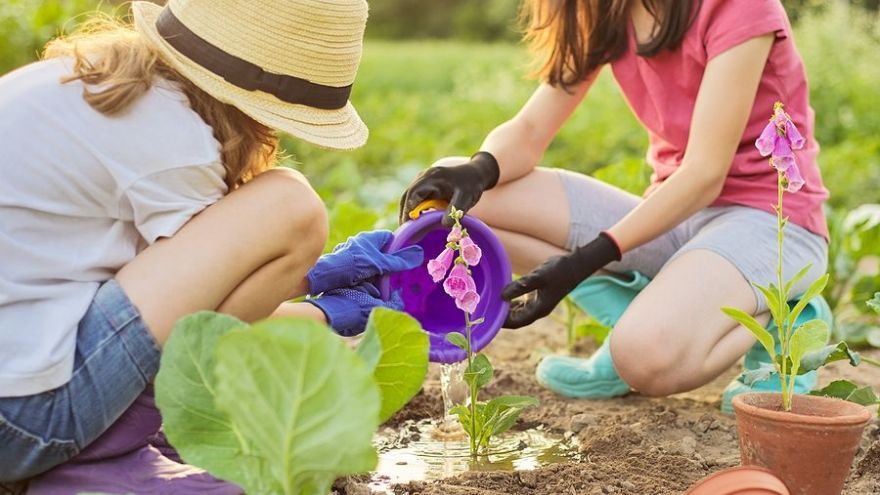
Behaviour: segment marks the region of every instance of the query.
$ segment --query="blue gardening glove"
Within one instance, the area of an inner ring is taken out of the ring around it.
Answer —
[[[306,302],[310,303],[321,309],[325,315],[329,324],[337,334],[348,337],[357,335],[363,332],[370,314],[375,307],[384,307],[399,310],[403,309],[404,305],[398,291],[392,294],[390,302],[382,300],[378,289],[372,284],[368,282],[364,282],[356,286],[330,290],[315,298],[306,299]]]
[[[394,235],[388,230],[376,230],[359,234],[336,246],[332,253],[321,256],[315,265],[307,274],[310,294],[315,295],[341,288],[352,287],[381,275],[417,268],[423,261],[424,256],[422,248],[418,246],[410,246],[392,253],[384,253],[383,250],[391,241]]]

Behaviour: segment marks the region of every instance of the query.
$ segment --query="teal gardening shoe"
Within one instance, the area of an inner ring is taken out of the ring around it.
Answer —
[[[536,376],[539,383],[557,393],[568,397],[590,399],[603,399],[624,395],[630,391],[630,386],[623,381],[615,370],[610,351],[610,338],[606,340],[589,359],[557,355],[546,356],[539,364],[536,370]],[[626,274],[626,279],[615,276],[592,276],[577,286],[569,295],[578,306],[603,325],[613,327],[631,302],[650,281],[646,276],[634,271]]]
[[[742,375],[730,383],[724,391],[721,408],[722,413],[733,415],[732,398],[738,395],[751,392],[781,392],[781,383],[779,377],[775,374],[768,379],[748,386],[742,382]],[[822,296],[815,296],[806,306],[795,322],[795,328],[811,320],[817,319],[825,321],[831,330],[833,323],[833,316],[830,308]],[[763,364],[773,364],[770,356],[760,343],[756,342],[750,350],[746,353],[743,366],[745,371],[755,370],[760,368]],[[814,389],[817,381],[817,371],[812,371],[796,377],[794,381],[794,392],[798,394],[805,394]],[[781,344],[777,341],[777,327],[771,319],[767,329],[774,338],[778,353],[781,349]],[[794,305],[798,300],[789,301],[790,306]]]

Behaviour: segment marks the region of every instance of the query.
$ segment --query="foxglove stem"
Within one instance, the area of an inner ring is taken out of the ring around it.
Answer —
[[[471,417],[471,431],[469,432],[471,457],[477,458],[477,449],[476,412],[477,392],[476,380],[472,379],[469,384],[470,392],[470,402],[469,406]],[[467,350],[468,372],[472,372],[473,356],[473,347],[471,342],[472,334],[472,324],[470,318],[470,314],[464,311],[465,318],[466,330]]]
[[[783,232],[784,226],[783,205],[784,183],[784,173],[781,171],[777,171],[778,176],[777,193],[778,193],[777,210],[777,245],[778,249],[777,272],[778,289],[781,297],[780,306],[783,304],[787,305],[788,294],[783,294],[784,283],[783,276],[783,250],[784,236]],[[791,388],[789,388],[789,378],[786,371],[787,366],[788,346],[789,334],[788,327],[790,318],[786,317],[781,321],[775,320],[777,331],[781,344],[782,358],[780,366],[780,380],[783,404],[784,411],[791,411]],[[792,376],[790,380],[793,384],[794,380]]]

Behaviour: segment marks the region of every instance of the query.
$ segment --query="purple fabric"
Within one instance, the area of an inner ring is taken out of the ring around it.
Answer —
[[[152,388],[148,387],[111,427],[73,459],[31,480],[29,484],[28,495],[75,495],[82,492],[133,493],[140,495],[180,495],[197,494],[220,495],[238,495],[244,493],[242,489],[234,484],[219,480],[199,468],[182,464],[179,457],[160,431],[161,416],[155,405]],[[171,453],[173,458],[166,457],[163,452]]]
[[[435,283],[427,265],[429,261],[438,257],[445,249],[451,229],[441,225],[444,211],[433,211],[422,214],[417,220],[405,222],[394,234],[394,240],[386,247],[390,251],[395,251],[411,245],[419,245],[424,249],[425,260],[422,265],[409,270],[387,275],[379,282],[383,297],[387,300],[397,291],[401,291],[405,311],[420,322],[430,338],[430,358],[431,362],[452,363],[466,359],[465,352],[447,341],[445,336],[452,331],[463,333],[465,326],[464,315],[456,305],[456,301],[445,292],[443,285]],[[485,321],[474,326],[472,343],[475,351],[482,349],[496,336],[507,316],[509,304],[500,298],[501,290],[512,278],[509,259],[500,242],[488,226],[472,216],[465,216],[461,221],[476,244],[482,247],[482,259],[478,265],[471,268],[479,299],[473,315],[474,319],[484,317]]]

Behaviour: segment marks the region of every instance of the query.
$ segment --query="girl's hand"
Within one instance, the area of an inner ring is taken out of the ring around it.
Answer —
[[[313,268],[308,272],[306,277],[309,283],[308,294],[315,295],[342,288],[351,288],[376,277],[391,273],[413,269],[422,264],[424,255],[421,247],[413,245],[391,253],[382,252],[391,241],[394,235],[386,229],[361,233],[336,246],[332,253],[321,256]]]
[[[418,175],[403,194],[400,201],[400,224],[404,223],[409,217],[410,212],[425,200],[432,199],[447,200],[450,204],[450,212],[452,207],[465,213],[476,205],[484,191],[492,188],[497,184],[500,173],[498,163],[492,154],[482,151],[477,153],[466,163],[460,165],[431,167]],[[449,215],[444,215],[442,223],[450,228],[454,222]]]
[[[531,294],[526,300],[512,302],[504,327],[514,329],[529,325],[538,319],[549,315],[559,302],[581,282],[612,261],[620,260],[621,253],[615,241],[607,234],[603,232],[594,241],[577,249],[570,254],[551,258],[530,273],[508,284],[502,291],[502,298],[509,301],[524,295]]]
[[[390,301],[382,300],[378,289],[372,283],[364,282],[356,286],[331,290],[314,299],[307,299],[306,302],[318,307],[324,313],[328,324],[337,334],[348,337],[363,333],[370,314],[374,308],[381,307],[402,310],[404,306],[399,293],[393,293]]]

